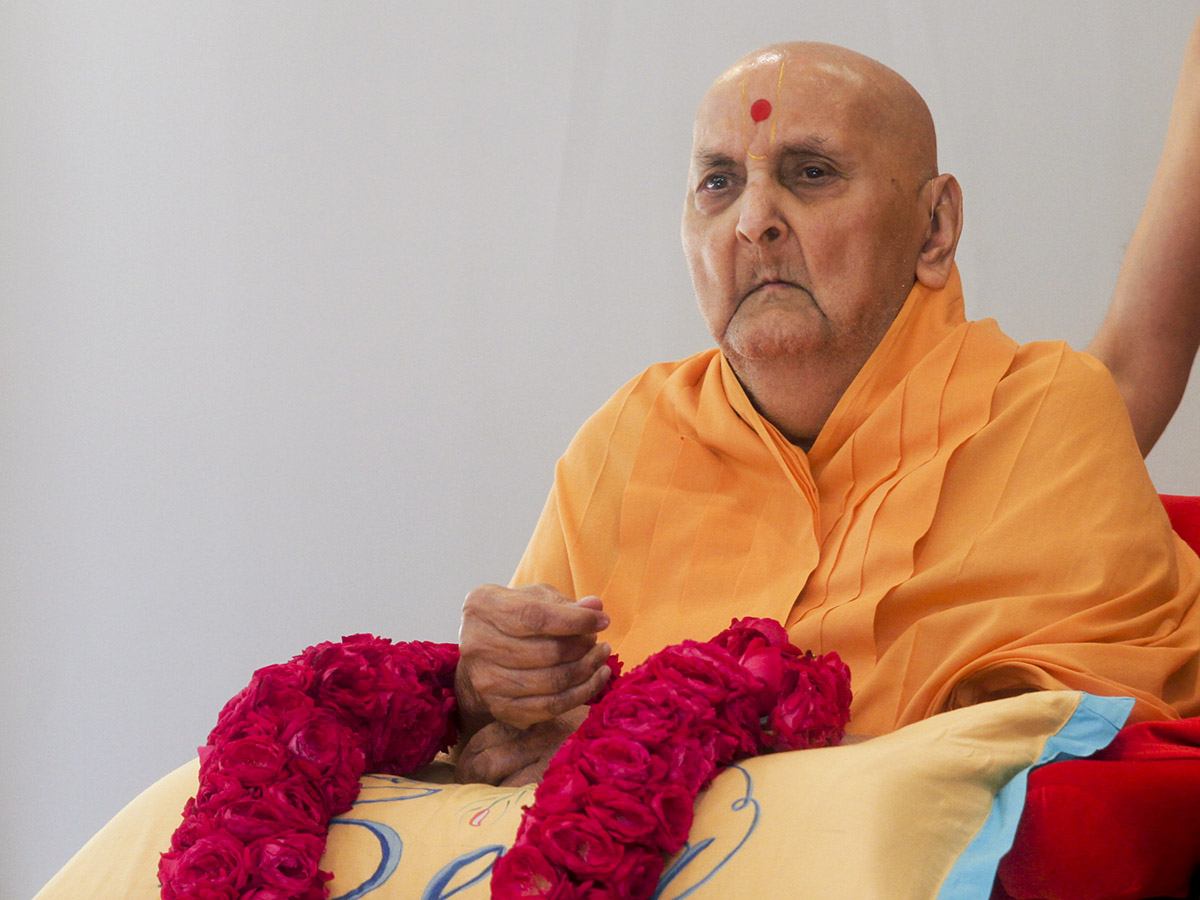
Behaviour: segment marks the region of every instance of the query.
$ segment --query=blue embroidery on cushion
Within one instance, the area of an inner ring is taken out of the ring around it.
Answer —
[[[490,876],[495,859],[504,853],[506,849],[504,845],[488,845],[457,857],[441,869],[428,884],[421,896],[421,900],[445,900]],[[451,887],[452,882],[467,867],[489,856],[493,857],[481,870],[465,881]]]
[[[355,900],[374,890],[386,881],[393,873],[399,864],[402,852],[403,843],[398,833],[392,828],[382,823],[369,820],[339,818],[331,819],[331,824],[357,825],[365,828],[377,838],[380,844],[381,860],[375,872],[363,883],[332,900]]]
[[[705,873],[701,867],[705,853],[717,840],[708,836],[694,844],[689,841],[671,866],[663,874],[651,900],[684,900],[705,884],[739,852],[757,828],[761,806],[753,795],[753,780],[749,772],[741,766],[730,766],[741,772],[746,782],[745,793],[731,804],[730,810],[735,813],[748,809],[752,812],[745,833],[734,847]],[[421,900],[446,900],[489,877],[495,860],[508,849],[503,845],[488,845],[457,857],[446,865],[434,876],[421,894]],[[402,851],[402,841],[397,831],[382,823],[366,820],[335,818],[330,824],[349,824],[367,828],[380,841],[381,861],[376,870],[365,882],[333,900],[356,900],[381,886],[395,871],[399,864]],[[413,782],[413,794],[376,800],[359,800],[357,804],[415,799],[440,792],[440,788],[417,787]],[[678,893],[664,899],[664,894],[674,881],[695,863],[697,867],[695,872],[688,872],[702,877],[687,886],[685,878]],[[389,781],[391,787],[406,788],[403,779],[380,776],[369,776]],[[490,857],[486,864],[471,876],[465,869]],[[375,785],[374,789],[384,789],[386,785]]]
[[[741,772],[746,781],[745,793],[730,806],[731,811],[736,813],[750,808],[752,813],[747,830],[738,843],[706,873],[689,887],[685,887],[680,893],[672,895],[668,900],[681,900],[691,895],[708,881],[731,859],[738,853],[756,829],[759,817],[760,806],[753,796],[753,780],[748,771],[742,767],[737,765],[729,767]],[[660,878],[659,884],[651,900],[663,900],[665,892],[674,880],[690,866],[702,857],[705,852],[715,842],[716,838],[708,837],[693,845],[690,841],[686,844],[682,853]],[[698,875],[704,870],[699,867],[694,874]]]
[[[376,774],[368,774],[363,777],[360,789],[360,794],[354,805],[402,801],[427,797],[441,792],[444,788],[431,786],[427,783],[415,781],[399,776],[392,776]],[[397,796],[390,796],[377,799],[363,799],[362,793],[369,790],[385,790],[401,794]],[[384,782],[383,784],[370,784],[367,780],[374,780]]]

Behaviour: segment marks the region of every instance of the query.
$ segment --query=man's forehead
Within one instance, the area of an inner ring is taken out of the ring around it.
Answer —
[[[868,75],[847,62],[823,53],[788,53],[769,48],[739,62],[720,76],[705,94],[697,113],[697,125],[701,127],[730,119],[739,120],[750,111],[752,121],[761,122],[780,112],[796,112],[827,109],[832,115],[855,105],[870,102],[876,95]]]
[[[807,132],[799,133],[792,131],[777,142],[777,154],[794,156],[812,155],[849,160],[858,156],[857,149],[851,143],[830,132]],[[692,164],[694,168],[702,170],[737,166],[747,153],[747,148],[735,136],[721,135],[698,135],[693,144]]]
[[[718,78],[702,100],[694,124],[693,160],[718,152],[760,159],[764,147],[775,147],[777,139],[791,145],[802,144],[863,148],[874,137],[881,139],[897,129],[898,119],[908,119],[901,131],[928,129],[928,146],[935,159],[931,120],[922,100],[913,88],[891,69],[854,51],[828,44],[797,43],[768,46],[743,58]]]
[[[778,140],[793,144],[807,144],[813,147],[838,145],[855,124],[865,118],[858,87],[822,69],[796,68],[790,71],[787,59],[775,61],[775,72],[764,72],[762,67],[728,73],[706,96],[697,114],[693,135],[693,155],[697,160],[716,154],[736,155],[751,154],[749,142],[773,146]]]

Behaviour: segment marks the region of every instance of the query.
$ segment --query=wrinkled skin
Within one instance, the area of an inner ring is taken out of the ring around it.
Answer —
[[[523,731],[501,722],[494,722],[480,729],[462,748],[457,758],[455,777],[460,784],[481,782],[505,786],[519,786],[540,781],[550,760],[569,736],[582,724],[589,708],[580,706],[556,718],[536,724]]]
[[[611,651],[607,643],[597,642],[597,634],[609,624],[598,598],[591,597],[575,602],[547,585],[530,585],[513,589],[487,584],[472,591],[464,603],[459,645],[461,657],[455,676],[464,751],[479,732],[489,729],[485,738],[494,741],[497,735],[507,735],[515,740],[527,736],[525,730],[550,721],[590,700],[606,683],[611,674],[605,663]],[[496,763],[488,771],[504,771],[503,779],[513,772]],[[516,751],[513,764],[526,758],[523,752]]]

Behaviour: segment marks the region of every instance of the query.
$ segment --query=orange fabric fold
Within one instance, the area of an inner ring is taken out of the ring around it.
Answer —
[[[1075,689],[1136,698],[1135,719],[1200,715],[1200,561],[1173,533],[1136,446],[1120,396],[1100,363],[1055,341],[1017,346],[990,321],[966,322],[957,272],[941,292],[917,285],[879,347],[850,386],[806,456],[757,413],[724,358],[715,350],[649,369],[629,383],[584,425],[557,466],[553,489],[513,583],[548,582],[569,596],[600,595],[614,622],[605,636],[628,664],[683,638],[707,639],[737,616],[768,616],[785,621],[794,644],[817,652],[838,651],[851,667],[855,691],[851,728],[858,733],[881,734],[943,710],[1030,689]]]

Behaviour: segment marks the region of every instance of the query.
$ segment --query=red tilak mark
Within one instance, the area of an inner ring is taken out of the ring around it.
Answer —
[[[766,98],[762,98],[755,101],[750,108],[751,119],[755,122],[761,122],[768,118],[773,110],[771,104]]]

